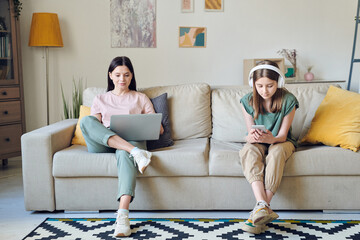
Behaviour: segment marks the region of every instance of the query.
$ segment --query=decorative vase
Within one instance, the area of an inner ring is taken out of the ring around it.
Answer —
[[[314,74],[312,72],[308,72],[304,74],[304,79],[307,81],[312,81],[314,78]]]

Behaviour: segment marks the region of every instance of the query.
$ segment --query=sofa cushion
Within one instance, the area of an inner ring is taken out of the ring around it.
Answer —
[[[154,107],[155,112],[158,113],[162,113],[162,119],[161,123],[163,127],[164,131],[160,136],[158,140],[155,140],[147,141],[147,150],[151,150],[159,148],[166,147],[173,145],[173,141],[171,137],[171,132],[169,115],[168,108],[167,97],[167,93],[165,93],[158,96],[150,99]]]
[[[83,92],[83,102],[82,104],[86,106],[91,107],[94,99],[96,95],[102,94],[106,92],[106,88],[88,87],[90,88],[86,88]]]
[[[74,136],[72,139],[71,145],[72,144],[77,144],[81,145],[86,146],[86,143],[81,130],[80,126],[80,122],[83,117],[91,115],[90,114],[90,107],[82,105],[81,104],[80,109],[79,118],[75,129]]]
[[[193,84],[188,84],[171,86],[155,87],[143,89],[140,90],[150,98],[152,98],[166,92],[168,95],[168,103],[170,118],[172,138],[175,140],[210,137],[211,132],[211,117],[210,94],[210,85],[203,83],[197,83]]]
[[[355,152],[337,147],[323,146],[304,146],[297,148],[295,153],[289,158],[285,166],[284,176],[327,176],[331,175],[336,176],[358,176],[360,167],[360,152],[355,153]]]
[[[296,149],[296,152],[290,157],[286,163],[284,171],[284,176],[327,176],[331,175],[340,176],[347,176],[358,175],[358,169],[360,169],[360,152],[354,152],[337,147],[321,146],[303,146]],[[212,139],[210,145],[209,170],[209,174],[213,176],[244,176],[240,162],[239,151],[242,148],[243,144],[237,143],[224,142]]]
[[[214,176],[244,176],[243,173],[240,161],[239,152],[245,144],[239,143],[222,141],[211,139],[210,145],[209,162],[209,175]]]
[[[153,155],[151,164],[147,169],[144,176],[207,176],[208,174],[209,138],[199,138],[197,139],[191,139],[174,141],[174,145],[170,147],[159,149],[152,151]]]
[[[292,133],[295,139],[299,140],[299,137],[303,129],[304,125],[307,115],[312,107],[313,103],[313,98],[314,94],[326,94],[327,91],[331,84],[324,83],[322,84],[317,84],[314,83],[310,84],[289,84],[285,87],[298,99],[299,103],[299,108],[296,110],[294,119],[292,125]]]
[[[250,87],[234,87],[230,88],[213,89],[212,93],[212,119],[213,123],[212,138],[221,141],[244,142],[247,132],[245,120],[242,113],[240,99],[252,90]]]
[[[315,92],[314,93],[311,99],[311,103],[302,128],[301,132],[299,136],[299,143],[301,143],[301,139],[305,136],[310,128],[312,120],[314,117],[317,109],[323,100],[326,94],[325,93],[321,93]]]
[[[311,124],[311,126],[307,134],[302,140],[304,142],[308,142],[313,144],[322,143],[331,146],[339,146],[346,149],[350,149],[356,152],[360,149],[360,94],[331,86],[316,112]]]
[[[152,162],[146,171],[144,175],[139,174],[138,177],[161,176],[204,176],[208,175],[208,167],[207,163],[209,147],[208,138],[200,138],[198,139],[192,139],[175,141],[173,146],[159,149],[153,152]],[[77,145],[73,145],[60,151],[56,152],[53,158],[53,177],[117,177],[117,167],[115,154],[111,153],[88,153],[86,146]]]

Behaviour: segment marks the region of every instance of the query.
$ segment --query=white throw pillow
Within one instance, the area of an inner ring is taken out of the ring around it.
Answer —
[[[92,103],[96,95],[102,94],[106,92],[106,88],[90,87],[88,88],[86,88],[83,92],[83,101],[82,105],[90,107],[92,106]]]
[[[306,116],[304,124],[299,137],[298,141],[300,144],[301,139],[305,136],[310,128],[313,117],[314,118],[316,111],[321,103],[325,97],[326,93],[324,93],[314,92],[314,93],[311,99],[311,104],[309,108],[309,110]]]

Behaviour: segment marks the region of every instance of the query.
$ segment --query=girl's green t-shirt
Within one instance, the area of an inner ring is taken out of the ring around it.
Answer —
[[[296,110],[299,106],[299,103],[295,96],[291,93],[286,91],[283,97],[282,106],[281,111],[275,113],[267,112],[263,114],[259,114],[257,119],[255,119],[255,125],[264,125],[268,130],[272,132],[273,136],[277,136],[278,133],[281,126],[282,121],[284,117],[292,111],[295,106]],[[251,115],[254,119],[254,111],[253,107],[249,103],[251,98],[254,92],[250,92],[243,97],[240,101],[243,105],[247,113]],[[292,133],[292,127],[290,127],[287,137],[287,141],[292,142],[297,148],[297,143],[296,139],[292,136],[291,131]]]

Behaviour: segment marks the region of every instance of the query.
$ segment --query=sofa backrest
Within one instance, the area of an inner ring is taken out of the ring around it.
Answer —
[[[249,86],[237,86],[235,87],[213,89],[212,92],[212,134],[212,138],[222,141],[240,142],[244,142],[247,131],[245,121],[241,109],[240,99],[249,92],[252,90]]]
[[[237,86],[235,87],[216,88],[212,90],[212,138],[222,141],[243,142],[247,133],[246,125],[240,106],[240,100],[244,95],[253,90],[248,86]],[[298,139],[302,132],[306,120],[311,122],[312,118],[308,119],[306,117],[311,110],[314,112],[321,102],[331,84],[317,84],[313,83],[311,84],[301,84],[287,85],[285,86],[289,91],[295,95],[299,102],[300,107],[296,110],[295,117],[292,124],[292,132],[296,139]],[[314,95],[318,96],[315,103]]]
[[[172,139],[176,140],[196,138],[205,137],[209,137],[211,133],[211,120],[210,97],[210,85],[203,83],[196,83],[192,84],[188,84],[169,86],[155,87],[140,89],[138,90],[144,93],[150,98],[156,97],[166,92],[168,96],[169,117],[170,119]],[[105,92],[105,88],[86,88],[83,93],[83,105],[87,106],[91,106],[93,100],[96,95]]]
[[[248,86],[240,86],[215,88],[211,91],[210,86],[205,83],[195,83],[193,84],[187,84],[139,89],[139,91],[144,92],[149,98],[153,98],[164,93],[168,94],[169,113],[171,126],[172,138],[176,140],[205,137],[209,137],[212,132],[212,138],[222,141],[243,142],[247,133],[246,125],[241,111],[240,100],[243,96],[253,90]],[[296,111],[292,126],[292,132],[297,140],[304,131],[304,126],[311,123],[312,117],[307,117],[310,113],[314,114],[317,108],[325,96],[328,89],[331,84],[312,84],[302,84],[286,85],[286,88],[295,95],[299,102],[300,107]],[[83,94],[83,105],[87,106],[91,106],[93,100],[96,95],[105,92],[105,88],[86,88]]]

